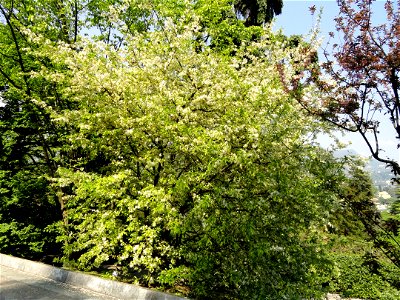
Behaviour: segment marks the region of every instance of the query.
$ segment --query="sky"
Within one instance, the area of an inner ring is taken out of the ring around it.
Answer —
[[[316,23],[317,13],[322,7],[322,14],[320,26],[320,36],[325,39],[321,46],[326,45],[326,40],[330,31],[335,32],[335,24],[334,19],[338,14],[339,11],[336,0],[327,1],[309,0],[284,0],[283,5],[282,14],[276,17],[274,28],[278,29],[281,28],[285,34],[289,35],[296,34],[308,34]],[[397,143],[394,132],[389,121],[383,122],[388,118],[382,118],[381,129],[381,140],[380,145],[385,151],[384,156],[396,159],[400,162],[400,150],[396,148]],[[337,135],[343,142],[352,143],[347,147],[354,150],[362,156],[370,156],[369,151],[365,143],[357,133],[343,135],[341,133]],[[373,3],[373,18],[374,24],[380,24],[386,22],[386,17],[384,7],[385,1],[379,0]],[[320,141],[323,146],[328,146],[331,140],[324,137]],[[316,9],[316,13],[312,16],[308,8],[315,5]]]

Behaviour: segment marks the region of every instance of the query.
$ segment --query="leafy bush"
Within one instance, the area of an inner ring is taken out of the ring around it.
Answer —
[[[46,179],[40,176],[35,178],[35,172],[30,172],[28,170],[16,172],[13,176],[11,172],[4,172],[0,173],[0,252],[28,258],[39,259],[44,259],[51,263],[51,259],[46,259],[45,255],[60,255],[60,244],[56,243],[57,229],[51,225],[58,220],[57,210],[57,206],[49,191],[49,185]]]
[[[331,257],[335,264],[335,273],[330,282],[330,287],[333,292],[339,293],[344,297],[355,297],[365,299],[374,299],[395,300],[400,298],[400,270],[396,267],[382,260],[373,259],[372,261],[366,257],[355,254],[338,254],[331,254]]]

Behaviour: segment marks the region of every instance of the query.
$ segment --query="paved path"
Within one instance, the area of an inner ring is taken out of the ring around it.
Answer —
[[[116,298],[99,294],[44,278],[40,277],[0,265],[0,300],[79,300],[116,300]]]
[[[113,280],[109,280],[96,276],[55,267],[41,263],[7,255],[0,253],[0,285],[0,300],[11,299],[21,300],[30,299],[78,299],[82,300],[87,299],[116,299],[114,298],[129,300],[184,300],[184,298],[178,296],[149,289],[131,284],[124,283]],[[53,283],[49,285],[48,280],[55,281],[54,284],[64,286],[63,292],[53,288]],[[36,289],[45,290],[45,294],[41,296]],[[81,294],[76,294],[81,289],[88,291]],[[18,279],[18,274],[25,276],[21,279]]]

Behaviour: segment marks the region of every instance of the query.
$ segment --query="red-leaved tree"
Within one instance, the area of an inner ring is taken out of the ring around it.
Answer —
[[[301,71],[308,69],[311,77],[292,80],[292,91],[298,90],[295,95],[304,108],[343,129],[348,131],[357,132],[361,135],[369,149],[373,158],[386,164],[393,172],[395,181],[399,182],[400,166],[396,159],[387,157],[381,147],[380,130],[391,130],[398,149],[400,146],[400,106],[399,93],[400,85],[399,81],[400,63],[400,15],[399,10],[400,0],[385,2],[386,20],[384,24],[374,25],[372,21],[373,13],[371,7],[374,0],[338,0],[340,12],[336,20],[336,33],[330,32],[333,41],[341,40],[338,44],[328,43],[329,49],[324,51],[326,60],[320,69],[316,60],[304,60],[306,64]],[[321,92],[318,104],[305,100],[304,94],[298,92],[299,84],[305,81],[317,86]],[[384,129],[380,126],[383,119],[389,120],[392,126]]]
[[[392,130],[397,142],[397,148],[400,148],[400,124],[399,120],[400,110],[399,90],[400,86],[399,80],[400,64],[400,17],[399,10],[400,2],[387,1],[385,5],[387,20],[386,24],[372,25],[371,0],[339,0],[340,13],[336,20],[336,28],[342,40],[342,45],[333,45],[334,51],[335,65],[325,50],[325,55],[328,59],[327,63],[323,64],[325,71],[329,73],[338,84],[332,91],[334,95],[327,104],[331,111],[327,116],[330,121],[347,130],[359,132],[366,143],[373,157],[377,160],[387,164],[397,179],[400,174],[400,167],[398,161],[386,157],[380,147],[379,131],[381,130],[378,116],[388,118],[393,127],[383,130]]]

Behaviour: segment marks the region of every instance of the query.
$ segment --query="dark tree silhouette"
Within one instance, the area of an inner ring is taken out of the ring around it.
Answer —
[[[235,10],[242,15],[245,19],[245,26],[255,26],[260,25],[266,22],[270,22],[275,15],[281,14],[283,5],[283,0],[269,0],[265,1],[259,0],[236,0],[234,4]]]

